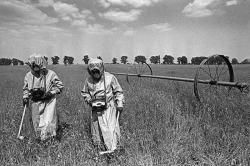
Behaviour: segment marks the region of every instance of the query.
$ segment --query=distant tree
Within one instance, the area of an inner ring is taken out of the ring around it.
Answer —
[[[202,57],[192,57],[191,60],[191,64],[197,65],[201,64],[201,62],[205,59],[207,59],[207,57],[200,56]]]
[[[55,57],[51,57],[52,63],[54,65],[59,64],[59,59],[61,59],[57,56],[53,56]]]
[[[174,62],[174,57],[173,57],[169,55],[165,55],[163,58],[163,64],[173,64],[174,63],[173,60]]]
[[[64,60],[63,61],[65,65],[69,64],[73,64],[74,58],[69,56],[64,56]]]
[[[89,59],[88,55],[85,55],[83,59],[82,59],[86,65],[87,63],[88,65]]]
[[[241,64],[250,64],[250,59],[246,59],[242,61]]]
[[[235,58],[233,58],[231,62],[233,64],[239,64],[238,60]]]
[[[102,57],[101,56],[97,56],[97,60],[98,59],[102,60]]]
[[[136,56],[134,61],[137,63],[142,62],[142,63],[146,63],[146,57],[141,55],[137,55],[139,56]]]
[[[117,64],[117,58],[113,58],[112,61],[113,64]]]
[[[68,57],[66,56],[64,56],[63,61],[64,65],[68,65],[69,64]]]
[[[74,61],[74,57],[68,57],[69,64],[75,64],[73,63]]]
[[[15,65],[23,65],[24,63],[24,62],[18,59],[14,58],[12,60],[12,64]]]
[[[181,64],[182,57],[177,57],[177,60],[178,64]]]
[[[11,59],[5,58],[1,58],[0,61],[0,65],[11,65],[12,61]]]
[[[178,57],[177,60],[178,64],[187,64],[187,57],[185,56],[181,56],[183,57]]]
[[[120,62],[124,64],[128,63],[127,62],[128,57],[126,56],[122,56]]]
[[[187,60],[188,61],[186,56],[182,56],[181,59],[181,64],[187,64]]]
[[[150,62],[154,64],[159,64],[160,62],[160,56],[151,56],[150,58]]]
[[[208,62],[207,63],[211,65],[219,64],[217,65],[219,65],[223,63],[224,61],[221,57],[217,56],[214,56],[210,57]]]

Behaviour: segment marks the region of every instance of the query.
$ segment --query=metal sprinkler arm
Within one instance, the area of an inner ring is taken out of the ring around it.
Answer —
[[[200,84],[208,85],[210,90],[210,88],[218,86],[222,86],[229,87],[228,90],[229,92],[232,86],[233,87],[237,88],[242,92],[249,93],[249,84],[246,83],[234,82],[234,75],[233,68],[229,60],[226,56],[222,55],[213,55],[203,60],[196,70],[196,74],[194,78],[195,79],[190,78],[174,77],[154,75],[153,74],[151,67],[146,63],[141,63],[135,64],[131,67],[132,66],[128,66],[132,69],[132,72],[128,70],[128,73],[113,73],[111,74],[119,75],[123,75],[127,77],[127,81],[131,86],[136,85],[132,83],[136,80],[136,78],[131,81],[131,78],[136,77],[139,82],[141,78],[147,78],[160,79],[178,81],[186,82],[190,82],[194,83],[194,92],[196,97],[200,102],[200,96],[201,94],[206,95],[206,92],[201,92],[205,89],[209,89],[208,88],[203,88],[205,87]],[[215,61],[215,59],[219,59],[219,61]],[[223,76],[227,76],[226,80]]]
[[[125,73],[113,73],[111,74],[119,75],[123,75],[135,77],[153,78],[158,79],[171,80],[175,81],[190,82],[195,82],[195,79],[190,78],[174,77],[163,76],[155,75],[146,75]],[[249,84],[246,83],[232,82],[219,81],[213,80],[197,80],[197,82],[202,84],[217,85],[223,86],[236,87],[240,89],[249,87]]]

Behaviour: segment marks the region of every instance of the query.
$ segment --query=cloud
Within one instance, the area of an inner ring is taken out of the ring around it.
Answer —
[[[77,5],[73,4],[63,3],[64,2],[57,1],[56,3],[52,4],[52,6],[57,14],[58,14],[61,19],[65,21],[70,21],[72,26],[84,26],[87,24],[87,20],[92,20],[96,19],[92,16],[92,12],[89,10],[85,9],[80,11],[80,9],[75,6]]]
[[[101,4],[104,8],[107,8],[111,6],[111,2],[110,4],[107,0],[100,0],[98,1],[100,5]]]
[[[9,25],[7,26],[9,27],[0,27],[0,31],[4,34],[1,35],[6,36],[11,36],[10,38],[14,37],[17,38],[21,37],[21,39],[26,39],[28,35],[29,37],[30,38],[39,38],[39,37],[45,40],[45,41],[50,39],[47,38],[50,38],[58,34],[63,35],[67,35],[68,33],[67,31],[61,28],[55,26],[47,25],[22,25],[13,23]],[[49,36],[45,38],[44,37],[44,36]]]
[[[72,21],[72,18],[68,16],[64,16],[60,18],[63,20],[66,21]]]
[[[182,12],[187,16],[190,17],[204,17],[209,16],[213,14],[213,11],[210,9],[207,8],[213,3],[219,0],[195,0],[191,3],[190,3],[184,8]]]
[[[150,6],[163,0],[98,0],[98,1],[102,6],[106,8],[112,6],[110,5],[126,6],[131,6],[137,8],[145,6]]]
[[[40,2],[36,5],[39,6],[46,7],[53,6],[54,2],[54,0],[41,0],[37,1]]]
[[[128,12],[121,11],[117,9],[118,10],[110,10],[107,12],[102,14],[98,14],[102,17],[108,20],[114,21],[117,22],[131,22],[137,20],[142,11],[141,10],[137,10],[133,9]]]
[[[111,34],[117,29],[113,28],[115,29],[105,29],[104,26],[99,24],[95,24],[91,25],[89,24],[86,28],[82,29],[84,30],[84,32],[91,34],[101,34],[103,35],[107,34]]]
[[[213,15],[214,13],[220,9],[220,7],[225,6],[230,6],[239,4],[241,0],[194,0],[193,2],[188,4],[183,10],[182,12],[188,17],[205,17]]]
[[[0,24],[7,24],[11,23],[28,24],[39,25],[48,24],[52,24],[58,22],[58,19],[56,18],[49,17],[49,16],[38,9],[31,5],[20,1],[14,0],[4,0],[0,1]]]
[[[125,36],[133,36],[135,34],[135,30],[129,29],[130,30],[126,30],[123,34]]]
[[[72,21],[71,25],[74,26],[86,26],[87,24],[88,23],[84,20],[76,20]]]
[[[75,4],[71,4],[63,3],[59,1],[57,2],[52,5],[57,14],[61,17],[67,17],[65,16],[71,17],[77,19],[86,19],[86,18],[91,16],[92,14],[93,13],[89,10],[85,9],[86,10],[81,10],[81,12],[79,8],[77,8]]]
[[[63,16],[70,15],[75,13],[79,13],[79,9],[74,5],[60,2],[59,0],[58,2],[54,3],[53,6],[54,10],[61,16]]]
[[[237,5],[238,3],[238,1],[236,0],[229,0],[231,1],[227,1],[226,4],[228,6]]]
[[[145,28],[153,31],[160,32],[164,32],[168,31],[172,29],[170,25],[171,24],[165,23],[161,23],[157,24],[153,24],[145,26]]]

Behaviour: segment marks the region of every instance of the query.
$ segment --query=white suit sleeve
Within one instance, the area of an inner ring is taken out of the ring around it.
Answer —
[[[29,98],[29,94],[28,81],[28,74],[26,74],[24,80],[23,93],[23,98]]]
[[[62,91],[64,87],[63,83],[61,81],[57,75],[56,73],[53,73],[51,81],[51,85],[52,84],[50,92],[53,94],[60,94]]]
[[[89,105],[91,100],[91,95],[90,95],[87,81],[86,79],[83,89],[81,91],[81,95],[82,95],[86,103],[87,102]]]
[[[115,98],[114,98],[117,104],[117,107],[123,107],[124,103],[124,98],[123,91],[116,77],[114,75],[111,82],[111,84],[113,91],[113,92],[115,96]]]

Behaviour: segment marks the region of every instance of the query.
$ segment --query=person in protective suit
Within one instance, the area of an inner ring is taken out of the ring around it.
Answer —
[[[35,137],[39,140],[43,141],[49,139],[47,138],[55,137],[58,125],[58,115],[56,109],[56,95],[60,94],[64,87],[62,83],[55,72],[51,70],[47,69],[47,62],[44,57],[38,54],[32,54],[29,59],[27,63],[31,70],[26,74],[24,79],[23,94],[23,105],[29,107],[31,111],[32,121]]]
[[[104,68],[103,61],[99,59],[90,59],[88,63],[88,67],[87,69],[90,76],[86,79],[83,90],[81,92],[82,96],[83,96],[86,103],[90,106],[91,110],[91,129],[92,139],[95,146],[101,147],[104,143],[106,151],[112,152],[117,149],[117,145],[119,141],[120,135],[120,129],[118,120],[123,110],[124,98],[123,91],[117,79],[114,75],[107,72],[104,72]]]

